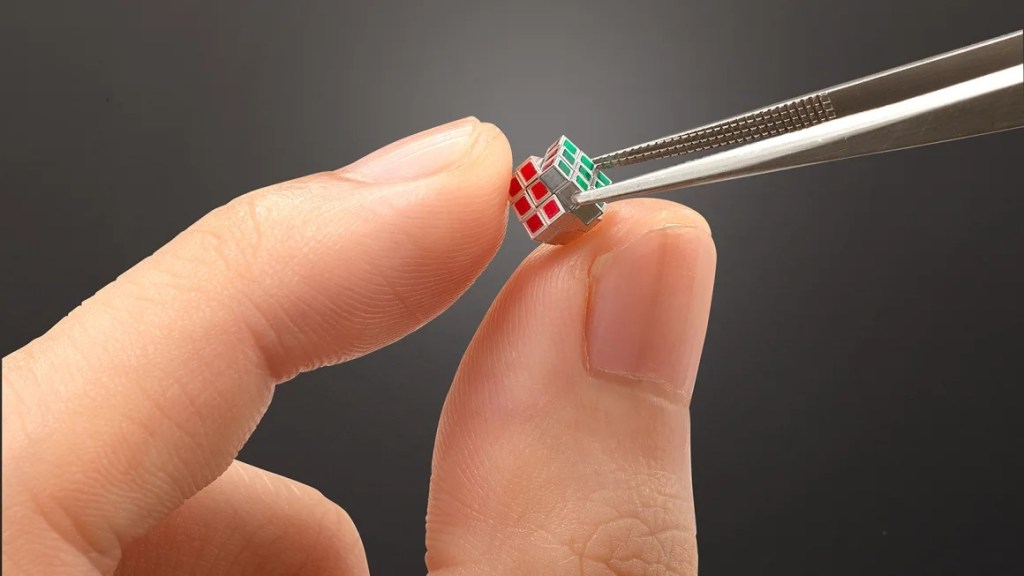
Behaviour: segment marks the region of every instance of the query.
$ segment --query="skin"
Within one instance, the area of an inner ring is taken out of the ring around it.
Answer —
[[[274,387],[304,371],[352,359],[387,345],[425,324],[458,298],[488,264],[504,238],[511,153],[504,135],[491,125],[468,119],[411,139],[419,154],[412,163],[407,140],[341,170],[317,174],[248,193],[209,214],[93,296],[45,334],[3,359],[3,574],[352,575],[369,573],[360,537],[347,513],[312,488],[234,459],[271,401]],[[603,223],[568,247],[541,246],[521,265],[497,298],[462,360],[439,423],[426,526],[427,569],[435,576],[511,574],[697,574],[696,534],[690,478],[689,403],[710,306],[715,254],[706,221],[690,209],[665,201],[631,200],[612,205]],[[458,144],[437,139],[457,128]]]

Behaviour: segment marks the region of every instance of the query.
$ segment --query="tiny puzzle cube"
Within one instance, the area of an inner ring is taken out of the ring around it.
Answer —
[[[532,239],[549,244],[565,244],[578,237],[595,225],[603,214],[603,204],[577,205],[572,199],[576,193],[608,185],[612,181],[596,167],[593,161],[566,137],[562,136],[548,150],[543,158],[532,156],[518,166],[512,176],[509,190],[510,200],[513,211],[524,226]]]

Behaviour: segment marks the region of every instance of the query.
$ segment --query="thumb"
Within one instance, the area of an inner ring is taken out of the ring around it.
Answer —
[[[689,447],[689,401],[708,321],[715,264],[715,249],[705,221],[693,211],[665,201],[644,200],[615,203],[602,225],[567,247],[538,249],[520,268],[501,293],[468,350],[445,406],[436,446],[428,514],[427,562],[432,575],[509,574],[613,574],[619,576],[647,574],[696,574],[696,548]]]

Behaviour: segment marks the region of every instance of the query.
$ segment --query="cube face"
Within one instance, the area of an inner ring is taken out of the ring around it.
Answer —
[[[576,193],[608,185],[612,182],[577,145],[563,135],[548,149],[543,158],[531,156],[516,168],[510,183],[509,192],[512,208],[532,239],[545,243],[564,244],[578,237],[595,225],[603,213],[603,204],[577,205],[572,199]]]

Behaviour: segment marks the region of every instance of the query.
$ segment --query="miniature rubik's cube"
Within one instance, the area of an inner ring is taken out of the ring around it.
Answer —
[[[532,156],[516,168],[511,180],[509,192],[512,209],[533,240],[551,244],[566,244],[594,226],[603,214],[603,204],[579,205],[572,200],[575,193],[609,185],[612,181],[596,167],[593,161],[566,137],[562,136],[548,150],[544,158]]]

